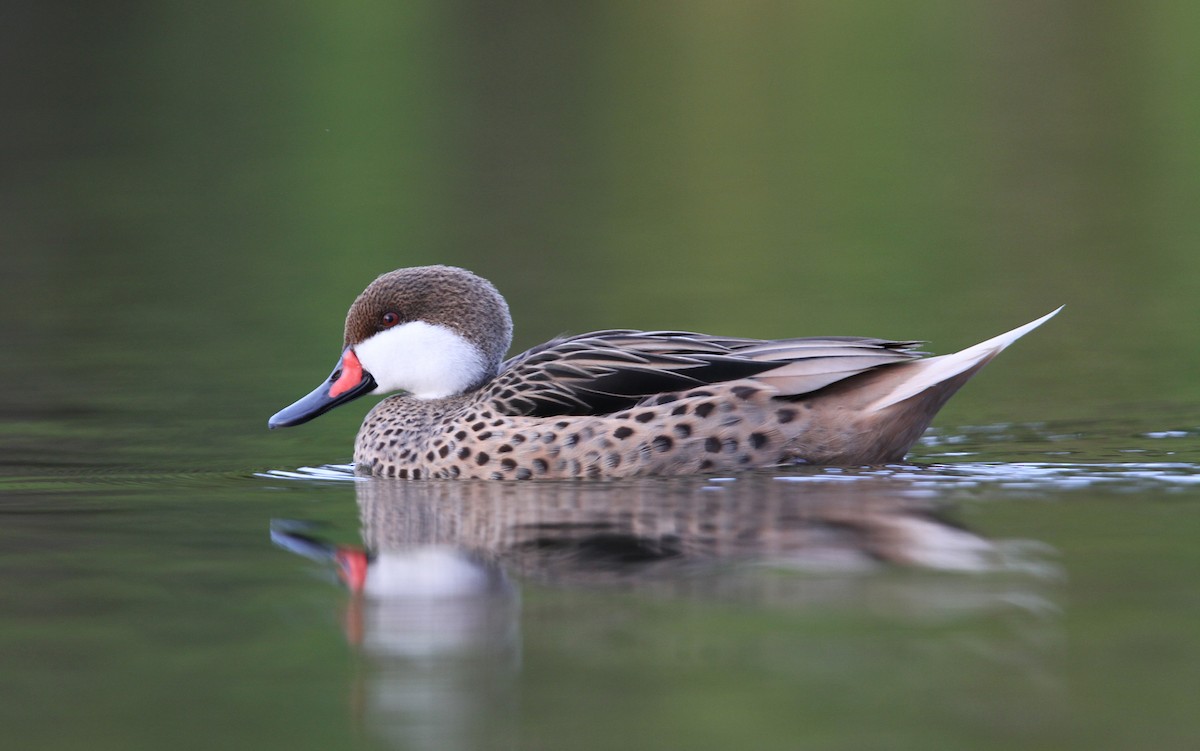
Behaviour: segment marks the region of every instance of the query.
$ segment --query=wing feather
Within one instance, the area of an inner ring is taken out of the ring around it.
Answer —
[[[555,339],[505,361],[498,375],[484,387],[487,398],[506,414],[538,416],[605,414],[627,408],[650,396],[749,378],[779,390],[781,396],[798,396],[870,369],[915,358],[922,354],[913,351],[918,342],[849,337],[823,337],[770,340],[718,337],[687,332],[611,330]]]

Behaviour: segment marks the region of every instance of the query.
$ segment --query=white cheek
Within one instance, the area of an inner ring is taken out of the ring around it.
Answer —
[[[483,375],[483,357],[475,346],[447,327],[416,321],[382,331],[356,345],[354,350],[365,371],[373,376],[378,386],[372,393],[384,394],[396,391],[406,391],[418,398],[433,399],[459,394],[477,383]]]

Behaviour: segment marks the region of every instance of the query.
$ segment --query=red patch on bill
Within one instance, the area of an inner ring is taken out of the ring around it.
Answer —
[[[337,380],[330,386],[329,397],[334,398],[346,392],[359,385],[363,379],[363,372],[361,364],[354,352],[348,349],[343,355],[341,372]]]

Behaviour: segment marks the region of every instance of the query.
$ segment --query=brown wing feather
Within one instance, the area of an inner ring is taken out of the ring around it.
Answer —
[[[751,377],[776,388],[786,397],[806,393],[875,367],[912,359],[920,355],[911,349],[918,343],[865,338],[834,337],[763,340],[720,337],[684,332],[641,332],[629,330],[609,330],[552,340],[504,362],[498,375],[483,387],[489,400],[506,414],[538,416],[605,414],[627,408],[649,396]]]

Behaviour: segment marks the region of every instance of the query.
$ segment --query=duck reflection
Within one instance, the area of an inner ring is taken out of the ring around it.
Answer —
[[[891,475],[815,473],[786,476],[755,474],[729,478],[671,478],[582,483],[410,482],[370,479],[355,483],[365,549],[331,546],[309,535],[310,530],[282,524],[272,530],[276,543],[307,556],[333,561],[352,594],[345,633],[367,659],[361,690],[367,725],[413,748],[493,747],[512,730],[521,648],[517,581],[541,587],[628,589],[656,597],[731,600],[763,607],[864,607],[928,619],[999,609],[1053,609],[1030,585],[1056,570],[1029,552],[1034,546],[991,541],[953,522],[940,502],[912,481]],[[1021,576],[862,576],[861,572],[897,567],[965,572],[1019,572]]]
[[[520,660],[517,590],[499,566],[449,545],[418,544],[369,550],[354,546],[336,546],[315,536],[310,524],[273,520],[270,536],[277,545],[310,558],[334,564],[341,582],[352,592],[342,617],[347,640],[365,660],[356,672],[351,701],[357,721],[371,733],[402,742],[405,748],[451,749],[484,747],[481,741],[513,721],[511,685]]]
[[[965,571],[988,571],[1012,566],[1010,550],[957,525],[927,493],[894,478],[820,473],[799,476],[751,475],[725,479],[675,478],[585,483],[424,482],[412,483],[372,480],[355,484],[366,545],[371,550],[405,549],[417,545],[448,545],[527,578],[567,585],[636,583],[669,573],[687,573],[713,563],[764,563],[802,569],[863,569],[885,564]]]

